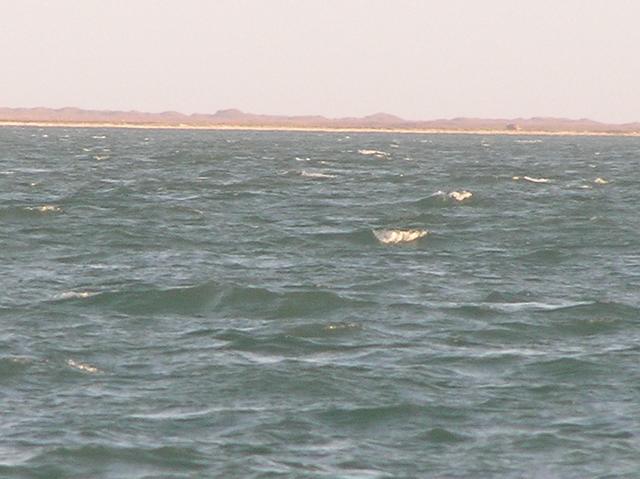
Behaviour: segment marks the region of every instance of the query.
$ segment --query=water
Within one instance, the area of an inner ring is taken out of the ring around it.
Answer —
[[[640,140],[635,138],[537,137],[431,135],[2,128],[0,137],[0,478],[200,478],[204,477],[397,478],[430,477],[532,478],[637,477],[640,472],[640,175]],[[461,202],[448,195],[453,191],[473,193]],[[407,230],[422,232],[406,243]],[[380,242],[393,234],[400,242]]]

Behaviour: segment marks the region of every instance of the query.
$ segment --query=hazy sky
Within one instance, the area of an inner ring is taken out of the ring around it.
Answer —
[[[466,116],[496,117],[561,116],[619,122],[640,120],[640,0],[0,0],[0,106],[42,106],[157,111],[210,112],[229,107],[257,113],[357,116],[383,111],[414,119]]]

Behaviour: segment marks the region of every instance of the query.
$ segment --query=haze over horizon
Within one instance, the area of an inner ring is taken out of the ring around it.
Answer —
[[[380,0],[317,1],[187,0],[182,2],[70,0],[29,0],[0,4],[0,42],[11,47],[0,50],[0,64],[5,74],[0,77],[0,106],[155,111],[173,110],[185,113],[210,113],[231,107],[253,113],[339,117],[365,116],[382,111],[410,120],[463,117],[498,118],[539,117],[587,118],[621,124],[640,120],[640,93],[635,86],[640,75],[640,60],[633,50],[640,42],[640,33],[635,24],[640,15],[640,4],[629,0],[583,2],[578,0],[525,2],[490,0],[478,4],[457,0],[447,2],[406,0],[387,2]]]

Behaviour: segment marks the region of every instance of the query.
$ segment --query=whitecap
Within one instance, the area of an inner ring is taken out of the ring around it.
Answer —
[[[594,180],[594,183],[602,185],[610,183],[609,182],[609,181],[604,179],[604,178],[599,177]]]
[[[295,160],[298,161],[310,161],[310,158],[308,157],[303,158],[301,157],[295,157]]]
[[[71,367],[85,372],[94,374],[97,373],[101,372],[97,367],[84,363],[78,362],[72,359],[68,359],[67,364]]]
[[[159,419],[163,420],[170,419],[176,420],[183,419],[191,419],[204,416],[222,410],[221,408],[209,408],[190,411],[179,411],[167,410],[165,409],[161,411],[148,413],[132,414],[128,417],[138,419],[156,420]]]
[[[547,178],[536,178],[527,176],[523,176],[522,179],[533,183],[549,183],[551,180]]]
[[[61,212],[62,210],[59,206],[53,205],[41,205],[43,206],[31,207],[26,207],[27,210],[34,211],[38,211],[42,213],[55,212]]]
[[[357,153],[368,156],[373,156],[377,158],[379,158],[386,159],[390,157],[390,154],[386,152],[378,150],[370,149],[359,149]]]
[[[489,308],[502,312],[510,313],[524,311],[554,311],[574,307],[594,304],[590,302],[578,301],[563,301],[555,303],[546,303],[534,301],[529,302],[501,303],[491,303]]]
[[[104,135],[96,135],[91,137],[94,139],[106,139],[106,136]]]
[[[66,292],[63,292],[55,298],[60,299],[69,299],[86,298],[97,295],[98,293],[97,292],[81,291],[70,291]]]
[[[258,364],[274,364],[279,363],[287,359],[286,357],[281,355],[269,355],[251,352],[247,351],[243,351],[238,353],[242,358]]]
[[[361,326],[355,323],[330,323],[321,328],[325,331],[330,332],[344,331],[361,329]]]
[[[106,155],[101,155],[103,156],[98,155],[94,155],[93,158],[98,161],[105,160],[110,158],[110,156]]]
[[[426,230],[418,229],[398,230],[400,229],[389,229],[387,230],[374,230],[372,231],[377,240],[384,244],[395,244],[412,242],[424,237],[429,233]]]
[[[451,198],[460,202],[472,197],[474,195],[470,192],[465,190],[463,190],[459,192],[458,191],[454,191],[450,192],[448,196]]]
[[[310,172],[303,170],[301,170],[303,171],[299,174],[304,177],[317,178],[334,178],[337,176],[335,175],[318,172]]]

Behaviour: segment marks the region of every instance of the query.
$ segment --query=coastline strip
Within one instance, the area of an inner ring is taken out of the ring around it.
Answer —
[[[132,129],[183,130],[234,131],[267,131],[300,132],[358,133],[425,134],[423,135],[442,134],[475,135],[531,136],[596,136],[619,137],[640,137],[640,132],[588,131],[515,130],[497,129],[471,129],[467,130],[455,129],[407,129],[401,128],[347,127],[343,128],[331,127],[260,125],[222,124],[199,125],[185,124],[116,123],[102,122],[60,122],[20,121],[0,120],[0,127],[29,127],[52,128],[99,128]]]

